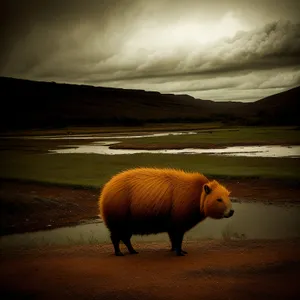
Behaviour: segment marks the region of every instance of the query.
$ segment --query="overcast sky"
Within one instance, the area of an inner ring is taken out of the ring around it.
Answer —
[[[96,85],[159,91],[163,93],[175,93],[188,94],[197,98],[217,100],[252,101],[300,85],[300,0],[179,0],[81,0],[2,0],[0,6],[0,75],[27,79]]]

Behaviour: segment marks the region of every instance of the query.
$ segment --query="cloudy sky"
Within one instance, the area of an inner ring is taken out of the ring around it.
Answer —
[[[0,6],[0,32],[1,36],[0,51],[0,75],[37,80],[89,84],[93,85],[152,90],[168,93],[188,94],[197,98],[217,100],[252,101],[300,85],[300,0],[292,0],[134,0],[2,0]]]

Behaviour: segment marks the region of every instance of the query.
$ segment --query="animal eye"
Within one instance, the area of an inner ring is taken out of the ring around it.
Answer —
[[[218,202],[222,202],[223,200],[220,198],[217,199]]]

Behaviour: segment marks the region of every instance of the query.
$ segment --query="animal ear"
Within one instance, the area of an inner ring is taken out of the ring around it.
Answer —
[[[204,186],[204,190],[207,195],[210,194],[211,190],[212,191],[210,187],[206,184]]]
[[[220,184],[215,180],[214,180],[210,182],[211,189],[215,188]]]

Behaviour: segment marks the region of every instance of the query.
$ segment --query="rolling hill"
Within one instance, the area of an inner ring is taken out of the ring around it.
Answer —
[[[295,124],[299,125],[300,123],[299,113],[298,106],[300,103],[300,86],[286,91],[263,98],[249,105],[249,113],[250,117],[255,117],[261,122],[266,124],[285,125],[291,125]]]
[[[68,126],[88,126],[121,125],[133,126],[151,122],[195,122],[216,121],[231,122],[239,124],[299,124],[299,119],[296,115],[300,89],[299,87],[279,94],[268,97],[252,103],[230,102],[216,102],[209,100],[196,99],[187,95],[162,94],[158,92],[89,86],[85,85],[61,84],[50,82],[42,82],[0,77],[1,95],[1,130],[23,129],[30,128],[52,128]]]

